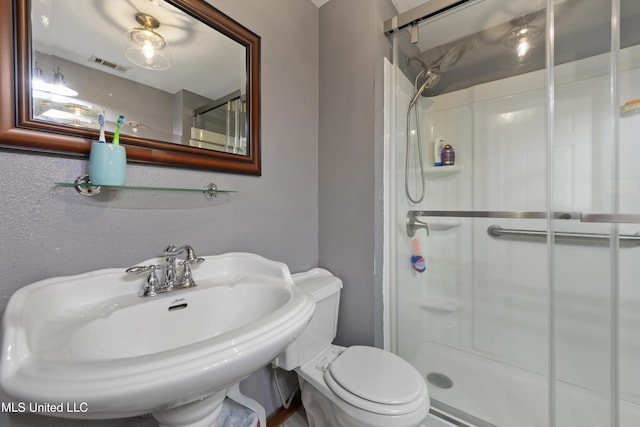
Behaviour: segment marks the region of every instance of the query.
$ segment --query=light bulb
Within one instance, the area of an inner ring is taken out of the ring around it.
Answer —
[[[145,63],[150,64],[153,62],[153,58],[155,53],[152,43],[148,40],[145,40],[142,47],[142,51],[145,58]]]
[[[522,59],[528,52],[530,48],[530,45],[527,39],[528,38],[522,38],[518,43],[516,49],[517,55],[519,59]]]
[[[168,49],[167,43],[163,37],[154,31],[161,25],[154,17],[143,13],[138,13],[135,17],[138,24],[142,25],[126,32],[127,44],[125,48],[125,56],[133,63],[144,68],[154,70],[165,70],[169,68],[171,64],[171,55]]]

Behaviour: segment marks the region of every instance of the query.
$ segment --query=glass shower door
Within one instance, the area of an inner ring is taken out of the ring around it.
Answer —
[[[617,182],[617,211],[621,214],[620,223],[611,225],[612,232],[619,236],[619,250],[611,256],[618,264],[618,270],[614,278],[618,280],[619,286],[613,290],[618,299],[616,307],[620,314],[615,319],[618,323],[613,341],[617,355],[617,366],[613,367],[614,374],[618,373],[616,384],[617,393],[613,396],[619,403],[616,416],[621,427],[632,427],[640,423],[640,349],[640,289],[638,285],[640,278],[640,249],[628,244],[628,236],[637,237],[640,233],[640,45],[640,31],[638,20],[640,5],[638,1],[624,0],[620,2],[620,41],[621,49],[616,61],[617,71],[616,85],[618,90],[617,103],[613,109],[613,116],[617,118],[617,146],[615,150],[618,160],[615,166],[618,171],[613,177]]]
[[[583,12],[591,17],[591,25],[581,31],[578,38],[555,34],[555,65],[553,166],[552,185],[554,209],[562,209],[570,202],[582,215],[576,231],[607,237],[581,249],[556,243],[553,247],[552,303],[553,309],[551,336],[554,348],[553,417],[556,426],[573,425],[632,427],[640,424],[640,372],[637,367],[640,347],[639,320],[636,310],[640,297],[636,284],[640,276],[640,250],[637,239],[640,228],[640,178],[638,137],[640,128],[635,106],[640,94],[640,27],[636,24],[640,13],[640,3],[633,0],[596,0],[582,3]],[[583,178],[572,184],[572,177],[581,169],[590,169]],[[556,19],[555,26],[583,24],[567,19]],[[592,51],[583,61],[566,60],[581,55],[581,50]],[[580,155],[579,146],[586,146],[588,151]],[[563,230],[554,223],[554,231],[558,233]],[[578,40],[591,40],[588,47]]]
[[[415,224],[412,237],[400,231],[396,237],[395,312],[393,326],[393,350],[416,366],[427,380],[434,410],[464,419],[477,426],[538,427],[548,425],[549,403],[549,267],[546,240],[548,210],[547,189],[547,94],[545,82],[545,38],[547,11],[542,2],[514,1],[489,0],[468,2],[460,9],[450,11],[419,25],[417,43],[412,45],[410,31],[394,38],[397,54],[396,103],[396,222]],[[433,146],[441,140],[455,149],[455,165],[435,166],[437,151]],[[416,99],[417,121],[408,107],[425,80],[421,75],[438,74],[440,80]],[[411,259],[419,251],[426,261],[426,272],[412,269]],[[412,196],[419,194],[420,181],[425,183],[425,198],[413,204],[405,191],[405,179]],[[442,68],[440,60],[462,50],[461,56]],[[418,139],[422,145],[423,173],[416,158]],[[538,235],[517,236],[521,230],[537,231]],[[577,220],[569,211],[569,218],[561,221]]]
[[[550,264],[552,273],[549,278],[550,324],[549,332],[550,352],[550,426],[618,426],[610,420],[615,408],[612,397],[616,387],[612,369],[617,360],[611,336],[615,333],[615,301],[617,243],[610,224],[577,222],[569,224],[553,221],[550,226],[555,236],[570,232],[594,234],[593,240],[577,244],[565,244],[557,237],[550,248]],[[558,30],[554,36],[550,73],[551,77],[549,91],[553,95],[550,114],[551,131],[549,137],[550,205],[553,210],[570,209],[581,212],[613,212],[616,207],[612,192],[615,173],[615,120],[612,116],[611,65],[615,55],[612,49],[611,0],[594,0],[581,5],[581,13],[589,17],[588,26],[575,20],[581,17],[563,13],[563,9],[571,5],[556,4],[554,26]],[[571,27],[577,28],[572,33],[565,29]]]
[[[471,1],[421,22],[417,30],[399,31],[393,40],[395,56],[396,127],[394,148],[395,240],[395,272],[392,285],[391,349],[415,365],[427,379],[435,412],[449,413],[478,426],[571,427],[636,427],[640,422],[640,289],[634,285],[640,277],[640,144],[640,26],[640,2],[629,0],[498,1]],[[434,166],[437,141],[453,145],[456,155],[454,166]],[[417,254],[425,258],[427,269],[420,273],[411,262]],[[422,182],[425,186],[425,199],[413,203]],[[445,59],[453,51],[464,52],[450,65]],[[430,72],[439,74],[436,84],[425,83]],[[423,172],[418,161],[418,140],[422,145]]]

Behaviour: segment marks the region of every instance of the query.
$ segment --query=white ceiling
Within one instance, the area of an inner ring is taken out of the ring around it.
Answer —
[[[330,0],[311,0],[313,4],[315,4],[318,8],[320,7],[329,1]]]
[[[398,13],[402,13],[430,0],[391,0],[398,11]],[[311,0],[314,5],[319,8],[330,0]]]
[[[422,4],[429,2],[431,0],[391,0],[396,8],[398,13],[400,14],[412,9]]]
[[[417,6],[429,1],[431,0],[391,0],[399,13],[403,13]],[[330,0],[311,0],[318,8],[328,2]]]

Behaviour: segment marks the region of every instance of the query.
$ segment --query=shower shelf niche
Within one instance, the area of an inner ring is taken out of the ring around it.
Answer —
[[[425,179],[430,180],[442,179],[459,174],[463,169],[463,165],[453,165],[449,166],[433,166],[424,168],[424,173]]]

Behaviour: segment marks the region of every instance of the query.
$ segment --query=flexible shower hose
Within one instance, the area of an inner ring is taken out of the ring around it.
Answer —
[[[405,192],[408,199],[415,204],[420,202],[424,199],[425,193],[425,184],[423,160],[421,150],[419,126],[419,117],[418,113],[417,102],[410,104],[407,111],[406,130],[406,141],[405,164]],[[416,129],[417,153],[420,172],[420,179],[421,187],[420,196],[414,199],[410,193],[408,181],[410,152],[410,144],[411,136],[410,131],[411,113],[412,109],[415,113]],[[417,84],[418,80],[424,72],[423,69],[416,77],[414,81],[414,91],[418,91]]]

